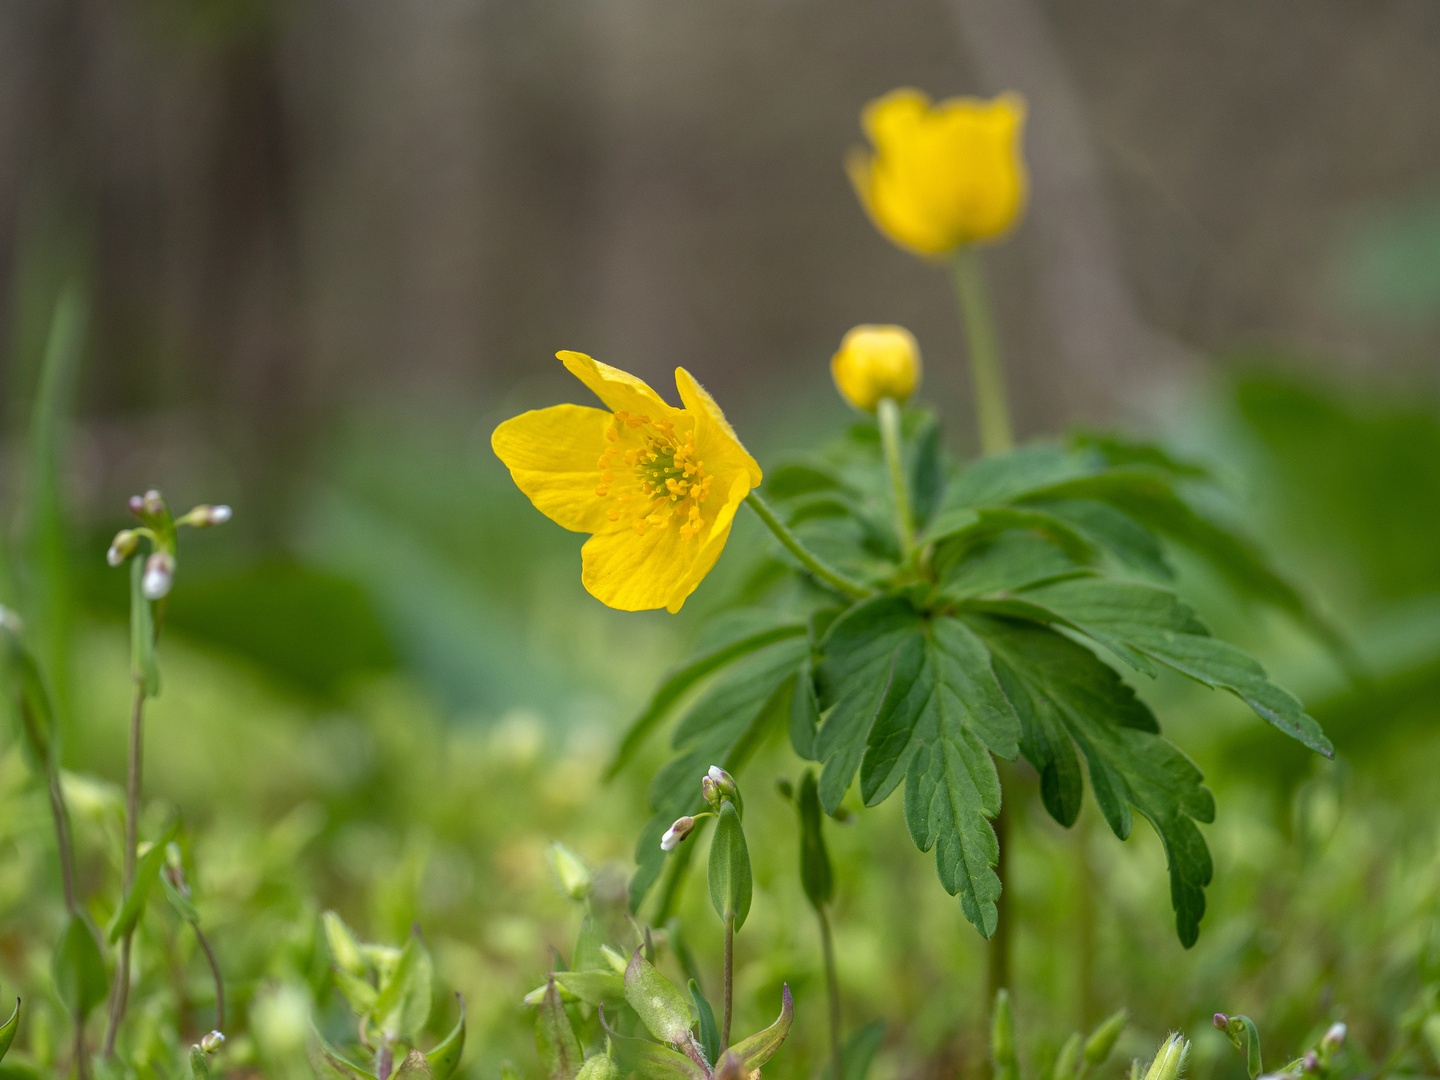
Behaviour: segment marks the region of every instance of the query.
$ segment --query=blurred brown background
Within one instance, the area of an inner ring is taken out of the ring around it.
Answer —
[[[1278,344],[1321,365],[1431,377],[1440,328],[1427,292],[1369,305],[1370,237],[1388,226],[1403,246],[1430,227],[1440,182],[1440,5],[1430,0],[889,0],[571,0],[106,0],[4,0],[0,5],[0,268],[6,397],[25,400],[59,281],[86,279],[93,316],[79,401],[102,465],[139,437],[236,461],[242,484],[270,483],[326,420],[353,403],[420,394],[482,403],[520,379],[550,375],[556,348],[579,348],[669,386],[668,369],[683,362],[737,411],[776,390],[814,384],[842,331],[860,320],[909,323],[930,359],[930,395],[957,407],[966,397],[946,276],[888,245],[864,219],[840,167],[867,99],[906,83],[940,96],[1018,88],[1030,98],[1034,204],[1023,228],[990,258],[1022,430],[1047,431],[1075,417],[1114,418],[1157,381],[1240,344]]]

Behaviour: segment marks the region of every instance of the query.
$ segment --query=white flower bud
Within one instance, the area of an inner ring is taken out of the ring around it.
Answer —
[[[227,505],[214,505],[202,504],[195,507],[176,522],[177,525],[186,524],[196,527],[204,528],[228,522],[232,516],[232,509]]]
[[[118,567],[128,559],[136,550],[138,543],[138,534],[133,530],[126,529],[116,534],[106,554],[106,562],[112,567]]]
[[[1342,1022],[1336,1022],[1327,1029],[1321,1041],[1322,1049],[1329,1053],[1333,1053],[1343,1045],[1347,1035],[1347,1025]]]
[[[165,510],[163,497],[157,489],[150,489],[144,495],[141,500],[142,511],[147,515],[155,516],[161,513]]]
[[[717,766],[712,765],[709,769],[707,775],[717,786],[724,795],[733,795],[737,789],[735,782],[730,774]]]
[[[719,808],[720,796],[718,788],[715,782],[710,776],[707,775],[702,778],[702,795],[705,801],[714,809],[718,812]]]
[[[141,584],[141,590],[144,597],[152,601],[158,600],[166,596],[172,588],[176,565],[174,557],[166,551],[156,551],[147,558]]]
[[[208,1054],[212,1054],[219,1050],[225,1041],[225,1037],[223,1033],[217,1030],[213,1030],[202,1038],[200,1045],[201,1049]]]
[[[695,829],[696,819],[690,816],[683,816],[675,821],[662,837],[661,844],[662,850],[667,852],[674,849],[680,843]]]
[[[12,609],[0,604],[0,630],[18,636],[24,632],[24,624],[19,614]]]

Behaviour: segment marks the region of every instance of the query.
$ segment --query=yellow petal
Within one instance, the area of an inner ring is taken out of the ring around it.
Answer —
[[[501,424],[492,435],[492,448],[509,469],[516,484],[544,514],[566,529],[586,533],[612,527],[606,516],[607,502],[597,497],[595,490],[600,478],[598,459],[606,446],[605,431],[612,419],[611,414],[600,409],[566,404],[525,413]]]
[[[556,354],[568,370],[583,382],[612,411],[625,411],[639,415],[649,415],[652,419],[671,418],[680,411],[669,405],[645,382],[628,373],[597,361],[587,355],[571,351],[562,351]]]
[[[685,408],[695,419],[695,436],[698,453],[710,474],[718,476],[736,469],[744,470],[749,478],[749,487],[756,487],[762,482],[763,474],[755,459],[746,451],[718,405],[707,391],[684,368],[677,368],[675,374],[677,389]]]
[[[678,520],[663,528],[652,527],[641,537],[627,524],[593,536],[582,547],[582,581],[588,591],[608,606],[622,610],[635,611],[662,608],[677,610],[717,560],[724,542],[700,545],[694,539],[687,541],[680,537]]]

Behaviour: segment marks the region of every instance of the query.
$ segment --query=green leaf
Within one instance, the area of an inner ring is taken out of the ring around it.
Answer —
[[[922,415],[914,433],[908,441],[909,460],[908,477],[913,526],[919,531],[924,528],[938,507],[945,485],[945,462],[941,444],[939,423],[932,413]]]
[[[1052,443],[1033,443],[1004,454],[988,455],[970,463],[951,487],[945,501],[946,509],[986,506],[1009,502],[1027,493],[1087,476],[1095,471],[1092,464]]]
[[[1250,1080],[1255,1080],[1263,1071],[1260,1041],[1257,1027],[1249,1017],[1244,1015],[1229,1016],[1226,1033],[1233,1045],[1246,1055],[1248,1073]]]
[[[841,486],[839,479],[823,465],[806,462],[794,462],[782,464],[770,470],[765,477],[765,493],[772,499],[781,501],[816,492],[835,489]]]
[[[331,971],[336,985],[357,1017],[370,1017],[375,1013],[378,996],[378,990],[365,979],[337,966]]]
[[[1091,1068],[1097,1068],[1107,1060],[1129,1019],[1128,1010],[1122,1007],[1099,1024],[1086,1040],[1083,1047],[1084,1063]]]
[[[1205,480],[1211,478],[1209,470],[1196,464],[1179,460],[1155,443],[1127,439],[1114,433],[1078,430],[1070,434],[1069,441],[1071,446],[1081,450],[1097,452],[1112,467],[1140,466],[1167,473],[1175,477]]]
[[[563,991],[567,991],[576,998],[590,1005],[623,1001],[625,997],[625,984],[623,976],[611,970],[607,963],[606,970],[570,971],[558,971],[551,974]]]
[[[698,1019],[699,1043],[708,1063],[717,1061],[720,1051],[720,1034],[713,1010],[695,979],[691,978],[687,984],[693,1008]]]
[[[322,923],[329,948],[335,963],[338,967],[357,977],[364,977],[365,968],[356,939],[338,914],[333,911],[325,911],[322,916]]]
[[[1133,518],[1106,503],[1091,499],[1053,499],[1026,503],[1027,508],[1033,512],[1046,514],[1063,523],[1094,548],[1109,552],[1121,566],[1157,580],[1171,580],[1175,575],[1156,536]]]
[[[728,1048],[728,1052],[738,1056],[747,1075],[765,1064],[783,1044],[792,1026],[794,1015],[794,1004],[787,984],[782,984],[782,1007],[780,1015],[772,1025],[744,1039]]]
[[[814,771],[807,770],[800,783],[797,801],[800,820],[800,875],[803,889],[811,904],[818,908],[833,899],[834,887],[833,871],[824,840],[822,829],[823,816]]]
[[[861,792],[868,806],[881,802],[905,779],[906,820],[913,840],[924,852],[935,848],[937,873],[949,893],[960,895],[964,914],[986,937],[994,932],[1000,883],[992,868],[999,856],[994,833],[987,820],[1000,811],[1000,785],[989,750],[1011,759],[1019,754],[1020,722],[997,679],[984,644],[964,623],[949,617],[926,619],[903,596],[886,596],[858,605],[833,625],[822,646],[825,654],[821,665],[822,705],[833,708],[816,743],[827,759],[818,794],[828,810],[839,803],[859,760]]]
[[[574,1080],[583,1059],[580,1045],[554,982],[551,978],[539,1007],[536,1024],[536,1045],[543,1069],[549,1080]]]
[[[1075,562],[1065,551],[1050,540],[1033,532],[1013,530],[1001,534],[978,546],[962,544],[937,548],[934,565],[939,581],[937,592],[941,597],[958,600],[970,597],[1019,589],[1048,581],[1093,573],[1087,566]]]
[[[663,680],[640,715],[628,729],[613,759],[604,772],[603,778],[609,780],[627,764],[652,730],[686,691],[705,676],[738,659],[776,642],[805,635],[804,625],[786,624],[769,627],[715,647],[687,661]]]
[[[991,1028],[991,1052],[995,1080],[1019,1080],[1019,1076],[1014,1019],[1007,989],[1002,988],[997,991],[992,1011]]]
[[[145,559],[138,554],[130,559],[131,597],[131,622],[132,676],[142,687],[146,697],[156,697],[160,691],[160,675],[156,658],[153,604],[143,595],[142,584]]]
[[[750,859],[739,815],[734,806],[728,799],[722,802],[710,849],[708,872],[709,891],[714,908],[723,921],[734,920],[734,928],[737,932],[747,919],[752,897],[752,877]]]
[[[886,1026],[883,1020],[875,1020],[863,1026],[847,1039],[843,1048],[843,1080],[866,1080],[872,1062],[884,1040]],[[833,1062],[825,1067],[821,1080],[833,1080]]]
[[[199,1045],[192,1045],[189,1056],[189,1062],[193,1080],[211,1080],[211,1074],[206,1053]]]
[[[637,869],[630,885],[630,910],[637,910],[660,873],[666,857],[659,844],[664,831],[680,816],[701,810],[700,779],[710,765],[715,764],[736,775],[775,725],[787,721],[798,668],[810,652],[809,642],[801,636],[772,643],[741,662],[694,702],[677,727],[671,742],[680,753],[657,772],[650,789],[650,803],[655,812],[636,844]]]
[[[626,1039],[614,1039],[616,1057],[627,1073],[633,1072],[644,1080],[710,1080],[708,1074],[699,1064],[683,1054],[664,1046],[642,1040]]]
[[[1016,599],[1039,607],[1103,645],[1138,670],[1154,676],[1155,670],[1146,658],[1153,658],[1210,687],[1229,690],[1248,704],[1264,720],[1322,755],[1333,758],[1333,747],[1316,722],[1293,696],[1269,681],[1262,666],[1238,648],[1211,637],[1188,606],[1167,590],[1141,584],[1084,579],[1046,585],[1025,592]]]
[[[397,1070],[392,1075],[395,1080],[433,1080],[433,1075],[426,1058],[418,1049],[411,1048]]]
[[[789,714],[789,734],[792,747],[802,759],[815,760],[815,741],[820,718],[818,701],[816,695],[812,660],[807,657],[801,664],[797,676]]]
[[[187,922],[198,923],[199,919],[199,914],[192,900],[177,888],[162,868],[158,876],[163,892],[173,908],[180,917]]]
[[[328,1042],[316,1025],[312,1014],[309,1019],[306,1044],[308,1061],[313,1072],[319,1080],[376,1080],[375,1075],[346,1059]]]
[[[16,1005],[11,1017],[0,1029],[0,1061],[2,1061],[13,1042],[17,1032],[20,1014],[21,1000],[17,997]]]
[[[93,930],[81,917],[75,916],[70,918],[58,943],[53,963],[55,981],[58,994],[77,1022],[83,1022],[95,1005],[104,1000],[108,989],[105,965]]]
[[[378,1026],[392,1037],[398,1037],[412,1041],[420,1032],[428,1019],[432,1004],[432,961],[417,928],[408,938],[393,972],[380,988],[374,1007],[374,1013]]]
[[[466,1009],[464,997],[457,993],[456,998],[459,1006],[460,1014],[455,1026],[445,1038],[428,1052],[425,1056],[434,1080],[449,1080],[458,1067],[463,1054],[466,1035]]]
[[[624,998],[654,1037],[668,1043],[679,1043],[689,1035],[692,1021],[690,1010],[683,993],[643,957],[641,950],[637,948],[631,958],[624,977]]]
[[[1130,835],[1133,807],[1153,823],[1166,852],[1178,935],[1187,948],[1195,942],[1205,905],[1204,890],[1213,875],[1210,854],[1194,821],[1212,822],[1215,804],[1198,768],[1178,749],[1158,736],[1154,717],[1128,686],[1089,650],[1046,627],[979,615],[966,615],[965,620],[988,645],[1001,681],[1020,716],[1023,728],[1022,751],[1042,776],[1042,796],[1056,820],[1066,821],[1046,794],[1047,773],[1061,773],[1067,768],[1044,755],[1066,753],[1071,739],[1085,756],[1095,799],[1112,830],[1122,840]]]
[[[571,966],[577,971],[612,971],[611,966],[604,952],[604,931],[593,914],[587,912],[582,921],[572,955]]]
[[[8,673],[14,682],[19,701],[24,745],[31,764],[41,773],[48,775],[57,764],[51,759],[57,731],[53,700],[33,653],[19,633],[0,629],[0,647],[3,651]]]
[[[178,832],[180,821],[178,816],[139,859],[136,869],[131,890],[112,919],[108,932],[108,939],[111,944],[119,942],[121,938],[132,932],[140,920],[147,899],[164,863],[166,855],[166,846]]]

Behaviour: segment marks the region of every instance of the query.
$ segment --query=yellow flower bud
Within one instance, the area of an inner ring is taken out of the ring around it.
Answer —
[[[903,327],[892,325],[861,325],[853,328],[844,337],[839,350],[832,359],[832,374],[838,390],[849,403],[867,412],[875,412],[881,399],[888,397],[901,404],[912,394],[920,380],[922,367],[918,345],[913,335]]]
[[[1023,213],[1028,184],[1019,145],[1025,117],[1025,100],[1010,92],[987,102],[973,98],[955,98],[934,104],[920,91],[900,88],[867,105],[861,121],[874,148],[873,156],[857,148],[847,160],[847,170],[862,202],[879,229],[896,244],[925,257],[943,257],[964,244],[991,241],[1008,232]]]

